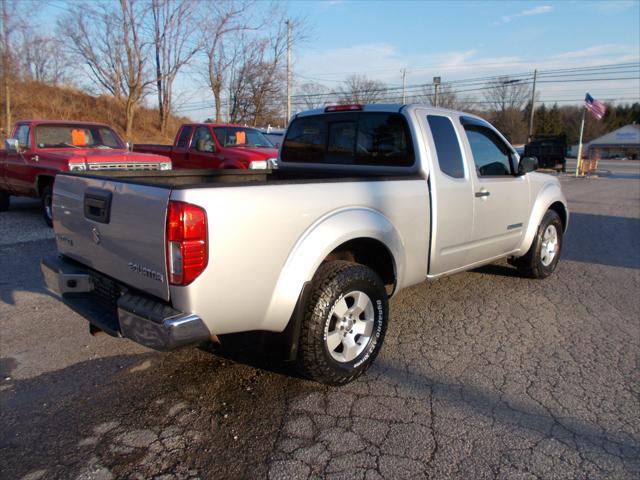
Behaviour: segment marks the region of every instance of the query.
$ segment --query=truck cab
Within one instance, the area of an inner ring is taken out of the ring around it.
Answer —
[[[262,169],[267,168],[268,164],[275,164],[278,152],[272,143],[257,129],[245,126],[228,124],[195,123],[182,125],[176,135],[173,145],[138,144],[132,149],[136,152],[159,154],[169,156],[173,163],[173,168],[186,169],[203,169],[207,168],[224,169]]]

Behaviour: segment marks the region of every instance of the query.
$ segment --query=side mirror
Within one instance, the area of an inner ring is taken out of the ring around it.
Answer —
[[[134,146],[133,142],[126,142],[125,146],[128,151],[133,151]]]
[[[538,169],[538,161],[536,157],[522,157],[519,162],[517,174],[520,176],[524,175],[527,173],[534,171]]]
[[[5,140],[5,147],[7,151],[8,152],[17,153],[19,150],[19,142],[17,139],[9,138]]]

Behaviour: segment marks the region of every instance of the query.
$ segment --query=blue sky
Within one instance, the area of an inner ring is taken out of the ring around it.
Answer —
[[[313,29],[312,41],[296,50],[296,68],[299,75],[340,81],[347,72],[365,73],[390,83],[400,83],[399,70],[406,66],[412,78],[420,82],[435,75],[463,77],[467,74],[521,71],[525,69],[562,67],[635,60],[640,57],[640,1],[602,2],[578,1],[547,2],[387,1],[346,1],[335,0],[326,2],[304,1],[287,1],[291,11],[307,18]]]
[[[294,79],[296,83],[317,82],[335,90],[349,74],[360,74],[396,87],[401,84],[401,70],[406,68],[408,86],[430,82],[433,76],[441,76],[443,81],[495,75],[514,74],[549,69],[579,67],[640,61],[640,0],[610,1],[446,1],[403,1],[333,0],[319,1],[289,0],[279,2],[292,16],[304,17],[308,26],[308,40],[294,48]],[[543,101],[561,99],[565,103],[582,98],[587,89],[597,98],[640,99],[640,71],[636,70],[634,80],[539,85],[540,97]],[[193,76],[184,76],[177,84],[180,102],[212,101],[200,78]],[[63,0],[53,0],[39,12],[45,24],[51,24],[66,4]],[[211,109],[188,112],[195,119],[207,118]],[[268,8],[267,0],[258,0],[256,8]],[[201,0],[203,5],[215,0]]]

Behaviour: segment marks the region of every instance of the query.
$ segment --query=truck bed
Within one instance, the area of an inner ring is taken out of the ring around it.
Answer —
[[[392,176],[374,172],[364,174],[360,173],[356,176],[347,176],[343,173],[319,172],[287,172],[275,170],[248,170],[230,169],[226,170],[216,169],[186,169],[184,170],[158,171],[105,171],[98,174],[90,173],[64,173],[64,175],[115,181],[126,183],[172,189],[181,189],[223,186],[228,187],[230,183],[234,186],[269,184],[344,182],[399,179],[411,179],[422,178],[418,173],[404,173]]]

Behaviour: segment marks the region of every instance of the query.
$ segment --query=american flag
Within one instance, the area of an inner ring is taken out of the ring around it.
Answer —
[[[602,119],[606,111],[606,106],[601,102],[595,99],[588,93],[587,93],[585,97],[585,108],[598,120]]]

